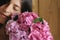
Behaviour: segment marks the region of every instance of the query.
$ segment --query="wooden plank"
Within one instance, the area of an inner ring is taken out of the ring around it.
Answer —
[[[38,0],[32,0],[32,8],[33,12],[34,12],[38,13]]]
[[[58,0],[57,4],[58,2],[58,37],[60,40],[60,0]]]

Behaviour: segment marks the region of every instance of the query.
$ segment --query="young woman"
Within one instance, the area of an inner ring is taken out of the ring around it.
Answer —
[[[20,12],[21,6],[21,0],[0,0],[0,40],[8,40],[8,38],[6,34],[5,36],[5,32],[4,29],[5,31],[4,27],[3,27],[6,21],[11,14],[15,12]]]
[[[9,18],[12,13],[19,12],[24,12],[28,10],[28,11],[32,11],[31,8],[27,2],[23,2],[23,0],[0,0],[0,40],[8,40],[8,38],[5,34],[4,29],[5,31],[4,27],[5,29],[4,25],[5,23]]]
[[[1,19],[0,17],[0,23],[3,24],[6,20],[6,18],[10,16],[12,13],[16,12],[20,12],[21,6],[21,2],[20,4],[21,0],[1,0],[0,4],[1,2],[0,7],[0,15]]]

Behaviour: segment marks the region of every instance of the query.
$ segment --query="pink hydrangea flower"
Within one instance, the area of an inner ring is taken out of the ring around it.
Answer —
[[[9,36],[9,40],[53,40],[53,37],[50,31],[50,29],[48,24],[43,18],[43,25],[42,22],[38,22],[34,23],[34,21],[36,18],[40,18],[39,17],[36,13],[32,12],[25,12],[20,14],[19,13],[17,21],[13,21],[11,18],[11,20],[7,22],[6,27],[6,31]]]
[[[49,26],[45,20],[44,19],[44,24],[40,23],[40,22],[32,24],[30,28],[31,30],[31,32],[29,36],[30,40],[53,40],[52,34],[51,34]],[[46,23],[46,24],[45,25],[45,23]]]

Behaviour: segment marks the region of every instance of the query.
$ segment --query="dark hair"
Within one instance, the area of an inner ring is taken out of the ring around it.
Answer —
[[[28,1],[24,1],[20,4],[22,4],[21,7],[21,12],[25,12],[26,11],[31,12],[32,10],[32,8]],[[10,2],[12,0],[0,0],[0,6],[1,6]]]
[[[10,2],[12,0],[0,0],[0,6],[1,6]]]
[[[24,1],[23,3],[22,1],[21,8],[21,12],[26,12],[24,11],[32,12],[32,8],[31,5],[29,5],[28,1]]]
[[[18,15],[16,15],[13,19],[15,22],[18,18]]]

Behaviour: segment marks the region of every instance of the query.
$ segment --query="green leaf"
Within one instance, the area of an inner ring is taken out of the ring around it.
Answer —
[[[40,20],[38,21],[43,22],[43,19],[41,18],[38,19]]]
[[[43,19],[41,18],[36,18],[34,21],[34,23],[39,22],[43,22]]]

